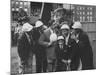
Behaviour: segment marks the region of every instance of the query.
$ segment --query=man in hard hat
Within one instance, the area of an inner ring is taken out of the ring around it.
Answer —
[[[65,44],[65,40],[63,36],[58,36],[56,50],[55,49],[56,53],[57,63],[56,71],[62,71],[71,70],[71,67],[70,69],[71,66],[70,67],[71,62],[72,61],[70,57],[72,56],[70,56],[72,53],[69,47],[67,47],[69,46]],[[67,64],[67,65],[66,66],[66,64]]]
[[[65,44],[65,40],[63,36],[58,36],[57,41],[57,45],[55,49],[56,58],[57,60],[57,65],[56,63],[57,67],[56,65],[56,71],[64,71],[64,66],[65,66],[62,62],[63,57],[65,48],[66,47]]]
[[[64,37],[65,43],[64,42],[65,46],[65,53],[63,53],[67,55],[63,56],[62,54],[62,56],[64,60],[61,61],[65,63],[64,59],[65,60],[70,61],[70,70],[77,70],[79,65],[79,60],[78,49],[79,51],[77,43],[72,39],[70,37],[70,28],[68,24],[66,23],[64,23],[61,27],[62,36]],[[67,69],[62,69],[65,70]],[[66,53],[66,51],[67,51],[67,52]],[[60,68],[60,70],[61,70],[61,69]],[[59,70],[58,69],[58,71],[59,71]]]
[[[36,21],[35,25],[34,34],[35,46],[35,50],[36,64],[36,73],[40,73],[43,72],[41,71],[46,72],[46,70],[47,64],[46,66],[47,62],[46,53],[45,48],[41,45],[40,45],[38,41],[41,35],[43,34],[44,30],[43,31],[44,26],[43,22],[41,20],[37,20],[39,21]]]
[[[58,21],[60,25],[61,23],[66,21],[67,23],[68,21],[69,26],[70,26],[72,22],[71,17],[71,11],[68,10],[64,8],[57,8],[54,12],[54,21],[55,19],[57,23]]]
[[[32,66],[33,52],[33,48],[32,50],[33,46],[33,44],[32,40],[33,42],[32,37],[32,32],[33,26],[30,24],[28,22],[25,18],[23,21],[23,25],[20,31],[18,39],[18,45],[17,43],[18,49],[18,54],[21,60],[21,67],[23,67],[22,70],[23,68],[23,73],[32,73]],[[29,64],[29,62],[30,62],[30,63]]]
[[[67,24],[63,24],[60,29],[61,29],[61,32],[64,37],[68,36],[69,34],[69,32],[70,28],[68,24],[66,23]]]
[[[68,15],[66,14],[68,14],[66,9],[62,8],[57,8],[54,12],[54,20],[57,19],[55,20],[60,22],[63,17],[63,20],[66,16],[66,19]]]
[[[55,9],[52,17],[50,23],[51,25],[50,26],[53,24],[58,27],[56,28],[55,29],[58,35],[60,34],[59,29],[61,26],[63,22],[67,22],[70,26],[70,18],[69,20],[70,13],[68,12],[69,11],[64,8],[59,8]]]
[[[55,45],[54,44],[57,39],[57,36],[55,32],[54,31],[54,30],[56,26],[55,25],[51,25],[50,27],[46,29],[42,35],[40,36],[39,43],[43,46],[45,47],[47,54],[48,65],[49,67],[48,66],[49,71],[53,71],[53,67],[50,66],[54,65],[55,59],[55,50],[54,52],[55,48]]]
[[[73,29],[74,37],[73,35],[74,40],[78,43],[80,51],[79,50],[81,60],[82,62],[82,69],[85,70],[89,69],[93,69],[93,55],[92,48],[90,44],[90,42],[88,36],[82,29],[82,24],[81,23],[77,21],[77,22],[74,23],[72,27]]]

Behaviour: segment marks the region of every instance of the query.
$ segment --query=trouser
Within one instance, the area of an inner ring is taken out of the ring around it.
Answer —
[[[82,70],[94,69],[93,68],[93,58],[83,57],[81,57],[82,65]]]
[[[72,71],[77,70],[78,70],[78,68],[80,64],[80,59],[78,58],[76,59],[75,57],[72,61],[70,66]]]
[[[93,62],[93,55],[92,50],[87,49],[85,50],[80,50],[81,52],[80,51],[80,56],[82,63],[82,70],[94,69]]]
[[[50,59],[52,60],[48,59],[48,72],[55,72],[56,68],[56,59]]]
[[[57,60],[57,64],[56,71],[66,71],[67,69],[67,65],[63,62],[61,60]],[[71,59],[70,67],[69,65],[70,70],[77,70],[79,66],[80,62],[79,57],[78,59],[72,60]]]
[[[47,61],[46,52],[42,50],[42,52],[40,51],[36,52],[36,71],[37,73],[41,73],[42,71],[45,72],[46,72],[47,68]]]
[[[57,64],[56,69],[57,72],[62,71],[66,71],[66,66],[61,60],[57,60]]]
[[[20,67],[21,68],[23,69],[23,73],[32,73],[32,65],[33,61],[32,63],[33,59],[33,54],[34,53],[30,52],[26,55],[22,54],[24,55],[20,54],[19,53],[20,61],[21,64]]]

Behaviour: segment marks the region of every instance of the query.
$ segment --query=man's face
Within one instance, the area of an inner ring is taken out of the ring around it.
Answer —
[[[63,49],[64,45],[64,39],[63,41],[62,39],[58,41],[59,48],[62,49]]]
[[[54,19],[55,21],[59,21],[59,20],[61,17],[61,13],[57,12],[56,14],[55,12]]]
[[[62,34],[63,36],[67,36],[69,32],[69,30],[67,29],[62,29]]]
[[[75,28],[74,30],[73,28],[72,33],[76,35],[77,34],[77,30]]]
[[[64,44],[64,40],[59,40],[58,43],[59,45],[63,45]]]
[[[75,38],[77,34],[75,29],[74,28],[71,32],[71,38],[74,39],[75,39]]]

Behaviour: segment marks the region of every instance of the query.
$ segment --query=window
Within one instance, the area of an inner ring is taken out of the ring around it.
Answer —
[[[30,2],[28,2],[28,5],[30,5]]]
[[[20,5],[24,4],[22,3],[24,2],[20,2]]]
[[[92,7],[90,7],[90,10],[92,10]]]
[[[23,7],[23,2],[20,2],[20,7]]]
[[[27,13],[28,9],[27,8],[24,9]]]
[[[89,12],[87,12],[87,15],[89,15]]]
[[[82,21],[82,17],[80,15],[80,21]]]
[[[27,5],[27,2],[24,2],[24,5]]]
[[[13,6],[14,2],[14,1],[12,1],[11,3]]]
[[[90,20],[92,23],[92,16],[90,16]]]
[[[16,11],[19,11],[19,8],[16,8]]]
[[[92,15],[92,12],[90,12],[90,15]]]
[[[18,2],[15,3],[18,4]]]
[[[84,11],[85,7],[83,7],[83,9]]]
[[[71,9],[74,9],[74,7],[75,6],[71,5]]]
[[[11,7],[14,7],[15,5],[14,1],[11,2]]]
[[[85,15],[85,12],[83,12],[83,15]]]
[[[87,21],[91,21],[89,19],[89,16],[87,16]]]
[[[13,6],[17,8],[19,7],[19,2],[15,2],[17,3]]]
[[[83,21],[85,21],[85,16],[83,16]]]
[[[16,9],[12,8],[12,12],[13,11]]]

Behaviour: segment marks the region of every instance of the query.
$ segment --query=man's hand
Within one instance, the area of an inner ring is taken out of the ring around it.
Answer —
[[[57,44],[56,43],[56,41],[50,41],[47,45],[49,46]]]
[[[49,42],[48,45],[49,46],[51,46],[53,42]]]
[[[62,62],[67,63],[71,63],[71,60],[70,59],[66,60],[62,59]]]
[[[68,59],[67,62],[70,63],[71,63],[71,59]]]
[[[76,37],[73,33],[73,35],[71,35],[71,38],[75,40],[77,44],[79,42],[78,38],[78,34]]]

